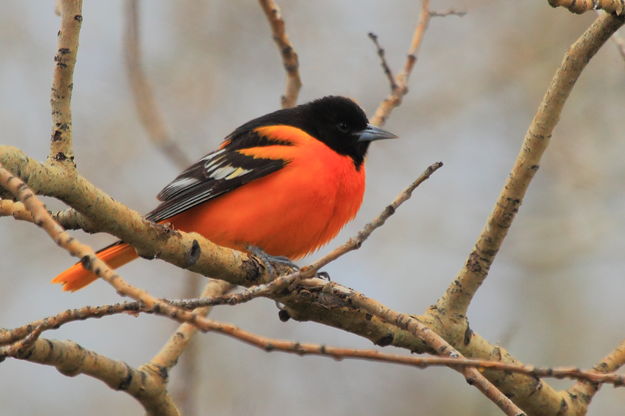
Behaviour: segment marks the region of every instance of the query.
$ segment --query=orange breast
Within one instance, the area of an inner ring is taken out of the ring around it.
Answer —
[[[347,222],[355,216],[362,202],[365,185],[365,170],[363,165],[357,171],[351,158],[337,154],[324,144],[299,129],[288,126],[271,126],[257,129],[261,134],[293,143],[292,146],[275,145],[244,149],[240,152],[256,157],[285,159],[289,161],[286,167],[173,217],[169,221],[176,229],[198,232],[217,244],[241,250],[250,245],[257,246],[269,254],[289,257],[295,259],[310,253],[333,238]]]

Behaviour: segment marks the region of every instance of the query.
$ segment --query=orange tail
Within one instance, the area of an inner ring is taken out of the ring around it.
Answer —
[[[63,290],[68,291],[76,291],[86,286],[96,280],[97,276],[84,268],[80,262],[79,262],[55,277],[51,282],[63,284]],[[134,248],[124,243],[118,242],[101,250],[96,253],[98,258],[104,261],[112,268],[117,268],[137,258],[138,256]]]

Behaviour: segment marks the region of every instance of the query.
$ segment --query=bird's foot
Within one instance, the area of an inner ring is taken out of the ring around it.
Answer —
[[[257,246],[247,245],[247,250],[262,261],[265,268],[271,276],[277,277],[279,274],[276,269],[276,265],[280,270],[280,272],[285,271],[292,272],[300,270],[300,267],[293,262],[287,257],[283,256],[276,256],[270,255],[258,247]]]
[[[329,282],[331,281],[331,278],[328,272],[323,271],[319,271],[316,273],[316,277],[321,279],[326,280]]]

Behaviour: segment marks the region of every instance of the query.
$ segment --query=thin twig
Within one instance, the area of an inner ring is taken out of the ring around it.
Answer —
[[[93,318],[98,318],[126,312],[130,312],[135,313],[139,312],[150,313],[141,302],[125,302],[116,304],[97,306],[87,306],[76,309],[68,309],[55,315],[38,320],[10,330],[4,330],[0,329],[0,345],[5,345],[14,343],[26,337],[36,329],[43,331],[57,328],[67,323]]]
[[[447,290],[437,303],[438,308],[452,315],[465,315],[470,302],[487,275],[491,265],[519,209],[531,181],[538,169],[541,158],[549,143],[553,131],[558,121],[566,100],[585,66],[599,49],[625,21],[607,14],[598,18],[567,51],[561,64],[553,78],[549,87],[525,136],[519,153],[499,195],[494,208],[489,216],[467,261]]]
[[[281,96],[281,103],[283,108],[288,108],[296,105],[299,92],[301,88],[302,84],[299,72],[299,65],[298,56],[294,49],[293,45],[286,34],[285,23],[281,15],[280,9],[274,0],[258,0],[261,6],[271,27],[274,40],[279,49],[287,76],[285,94]]]
[[[219,302],[219,304],[236,304],[245,302],[257,297],[266,296],[279,291],[283,288],[288,286],[300,279],[313,277],[320,268],[349,252],[358,249],[363,243],[375,230],[383,225],[387,219],[395,213],[398,207],[410,198],[414,190],[422,183],[428,179],[437,170],[444,165],[442,162],[436,162],[431,165],[412,183],[397,196],[395,200],[382,211],[375,219],[368,223],[353,237],[346,242],[318,260],[307,266],[295,272],[285,275],[279,276],[269,283],[253,286],[240,292],[228,295],[214,301]]]
[[[73,73],[76,62],[80,30],[82,21],[82,0],[66,0],[57,3],[61,18],[61,26],[57,38],[57,52],[54,58],[55,64],[54,69],[50,103],[51,103],[52,127],[49,162],[57,162],[70,167],[74,167],[74,157],[72,145],[72,129],[71,100],[73,85]]]
[[[375,219],[368,223],[353,237],[346,242],[318,260],[298,271],[288,274],[279,276],[269,283],[253,286],[242,291],[211,300],[211,305],[224,304],[232,305],[245,302],[257,297],[266,296],[279,291],[283,288],[293,284],[296,280],[313,277],[320,268],[335,260],[348,252],[358,249],[362,244],[375,230],[383,225],[388,218],[394,214],[399,206],[409,199],[416,188],[425,181],[437,170],[444,165],[442,162],[436,162],[431,165],[412,183],[397,196],[393,202],[386,207]],[[179,305],[178,306],[188,307],[191,305]]]
[[[166,158],[170,159],[176,167],[183,169],[190,165],[192,161],[188,158],[171,135],[163,116],[157,104],[153,93],[142,66],[139,34],[140,30],[138,6],[138,0],[128,0],[126,14],[127,18],[124,39],[127,74],[140,122],[151,140]]]
[[[330,357],[336,359],[361,359],[407,365],[422,368],[443,366],[452,367],[474,367],[483,370],[492,370],[512,372],[540,378],[577,379],[586,383],[611,384],[617,387],[625,387],[625,375],[600,370],[601,365],[595,366],[594,370],[583,370],[573,367],[537,367],[530,365],[511,364],[498,361],[462,358],[409,356],[398,354],[386,353],[379,350],[347,348],[324,345],[320,344],[300,343],[287,340],[264,338],[256,335],[260,340],[254,344],[267,349],[302,355],[316,355]],[[121,304],[96,307],[85,307],[80,309],[84,311],[89,309],[98,315],[83,314],[80,319],[99,317],[119,313]],[[153,359],[150,364],[158,371],[166,371],[172,367],[175,354],[164,360],[160,359]],[[0,357],[14,357],[18,358],[26,352],[15,347],[13,343],[9,348],[0,349]],[[126,311],[143,312],[151,313],[138,302],[127,302]],[[171,348],[164,348],[156,355],[169,354],[173,351],[183,351],[175,345],[178,341],[171,342],[167,343]],[[238,332],[234,330],[232,335],[237,337]],[[183,339],[183,333],[175,336]],[[53,316],[48,319],[58,322]],[[183,343],[189,340],[185,339]]]
[[[322,267],[348,252],[359,248],[366,239],[370,236],[372,232],[383,225],[388,218],[396,212],[397,208],[411,197],[413,191],[421,184],[428,179],[436,171],[443,166],[443,162],[437,162],[432,164],[412,183],[398,195],[394,201],[390,204],[372,221],[367,224],[359,231],[355,237],[349,239],[349,240],[309,266],[305,268],[307,272],[310,271],[316,272]]]
[[[431,10],[430,13],[430,17],[434,18],[435,17],[441,17],[454,16],[461,17],[465,16],[467,12],[463,10],[459,10],[452,8],[449,9],[441,11],[435,11]]]
[[[376,47],[377,53],[380,59],[383,70],[388,79],[390,84],[390,88],[391,92],[398,88],[391,70],[385,57],[385,50],[381,46],[378,40],[378,36],[373,32],[369,32],[368,35],[373,42]]]
[[[158,366],[162,368],[169,369],[175,365],[187,345],[197,331],[197,327],[187,323],[182,323],[157,354],[151,359],[149,364]],[[211,279],[206,285],[200,296],[210,298],[220,296],[235,286],[223,281]],[[211,309],[211,306],[202,306],[194,312],[199,316],[206,316]]]
[[[430,19],[429,0],[422,0],[421,10],[418,21],[416,25],[403,69],[395,78],[395,83],[396,87],[391,92],[379,105],[370,121],[373,125],[382,126],[386,121],[393,109],[400,105],[403,97],[408,91],[408,79],[416,61],[416,57],[421,44]]]

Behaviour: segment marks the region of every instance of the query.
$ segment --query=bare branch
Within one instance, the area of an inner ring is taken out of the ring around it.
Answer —
[[[464,358],[454,347],[418,319],[410,315],[397,312],[374,300],[347,288],[341,287],[330,282],[327,286],[330,286],[333,293],[345,299],[346,303],[365,310],[400,328],[408,331],[423,340],[439,356],[454,358]],[[469,384],[477,388],[507,415],[512,416],[526,415],[521,409],[498,389],[482,374],[476,368],[470,367],[458,368],[452,367],[463,374]]]
[[[448,313],[465,315],[470,302],[487,275],[490,267],[519,209],[528,187],[538,168],[542,155],[546,149],[565,103],[576,81],[588,62],[600,48],[624,22],[623,18],[618,18],[611,15],[604,15],[597,19],[568,50],[549,87],[525,136],[519,153],[493,209],[466,263],[437,304],[440,309],[448,310]]]
[[[283,108],[288,108],[296,105],[299,92],[302,85],[299,73],[299,65],[298,56],[294,48],[285,31],[285,23],[281,15],[280,10],[277,4],[274,0],[259,0],[261,6],[272,29],[273,38],[277,45],[283,60],[283,65],[286,71],[287,77],[285,94],[281,96],[281,103]]]
[[[104,382],[112,389],[124,391],[139,401],[150,415],[167,416],[178,416],[179,412],[165,389],[165,380],[157,373],[152,373],[135,369],[123,362],[114,360],[89,350],[71,341],[62,341],[43,339],[37,339],[29,348],[19,349],[0,348],[0,356],[11,356],[15,358],[37,363],[56,367],[58,371],[67,376],[74,376],[80,374],[88,375]]]
[[[0,329],[0,345],[5,345],[13,343],[23,339],[36,330],[41,332],[52,329],[55,329],[69,322],[80,321],[91,318],[98,318],[126,312],[149,312],[141,302],[125,302],[111,305],[93,306],[87,306],[76,309],[68,309],[56,315],[37,320],[11,330],[6,330]]]
[[[126,14],[127,19],[124,39],[127,73],[139,119],[148,136],[165,157],[171,160],[177,168],[184,169],[192,163],[172,137],[154,97],[153,93],[142,66],[139,34],[140,28],[138,6],[138,0],[128,0]]]
[[[140,27],[139,4],[138,0],[128,0],[126,14],[126,28],[124,34],[124,41],[127,73],[139,119],[150,140],[173,165],[182,170],[193,163],[173,138],[161,110],[158,106],[151,86],[144,71],[141,58],[140,37]],[[189,364],[190,370],[184,380],[186,386],[182,391],[189,392],[195,387],[192,379],[193,369],[196,365],[188,362],[195,360],[197,354],[188,353],[182,358],[181,365]],[[185,293],[189,296],[196,296],[198,292],[199,279],[193,277],[191,272],[187,272]],[[189,329],[179,329],[181,334],[188,334],[188,339],[183,343],[179,344],[180,349],[178,354],[182,353],[183,349],[187,346],[193,334]],[[172,339],[181,340],[180,338],[171,338],[164,348],[170,348]],[[193,400],[182,400],[182,407]],[[181,328],[186,328],[185,324],[181,324]],[[187,392],[184,397],[190,397]],[[184,411],[191,414],[196,412]]]
[[[157,313],[165,315],[180,322],[190,322],[195,324],[198,318],[202,318],[197,314],[183,310],[154,297],[148,293],[127,283],[112,269],[103,261],[97,257],[92,249],[72,237],[57,223],[52,218],[45,207],[22,180],[13,175],[0,164],[0,185],[14,194],[32,214],[35,224],[43,228],[54,241],[73,255],[80,258],[83,265],[86,269],[101,277],[114,287],[120,295],[130,297],[143,303],[148,309],[152,309]],[[41,328],[36,328],[26,339],[22,341],[23,347],[27,346],[35,340],[41,332]]]
[[[621,0],[547,0],[552,7],[564,7],[574,13],[581,14],[591,10],[597,10],[601,9],[607,11],[605,12],[616,14],[617,16],[622,15],[625,11],[625,1]]]
[[[368,35],[373,42],[376,47],[377,53],[381,61],[381,65],[385,74],[389,80],[390,86],[390,90],[394,91],[397,87],[394,77],[385,57],[385,50],[383,49],[378,41],[378,37],[375,33],[371,32]]]
[[[161,368],[170,369],[176,364],[180,356],[197,331],[197,327],[188,323],[182,323],[161,349],[150,361],[148,365],[157,366]],[[215,297],[223,294],[234,287],[227,282],[216,280],[210,280],[206,285],[201,295],[203,297]],[[203,306],[194,312],[199,316],[205,316],[211,311],[211,306]]]
[[[615,372],[625,364],[625,339],[611,352],[592,368],[599,373],[609,374]],[[574,395],[576,394],[584,400],[586,406],[590,405],[590,402],[601,386],[601,382],[589,378],[581,379],[566,391]],[[616,382],[615,386],[619,384]]]
[[[247,286],[269,282],[274,277],[260,271],[258,263],[244,254],[217,246],[199,235],[172,231],[147,222],[138,214],[112,199],[77,174],[68,175],[36,162],[17,149],[0,145],[0,161],[22,175],[41,192],[61,198],[93,219],[101,228],[140,248],[144,255],[157,252],[161,258],[183,267],[188,267],[205,275],[215,276],[233,283]],[[315,321],[351,332],[364,337],[378,344],[390,338],[395,346],[417,352],[422,352],[428,349],[422,340],[411,333],[388,323],[374,315],[344,303],[342,299],[323,290],[324,281],[320,279],[307,279],[300,282],[294,290],[268,295],[286,306],[290,317],[299,320]],[[506,387],[508,393],[525,401],[524,405],[530,408],[535,401],[541,407],[559,405],[561,398],[546,382],[538,392],[531,388],[531,380],[517,380],[513,375],[498,377]],[[472,356],[488,354],[493,347],[484,340],[470,343]],[[436,320],[427,320],[428,325],[440,333],[450,332],[453,327]],[[188,255],[196,246],[200,246],[200,254],[193,266],[188,266]],[[456,345],[467,347],[456,335],[450,335]],[[184,323],[183,316],[174,314],[167,315]],[[317,286],[309,288],[311,282],[316,282]],[[474,341],[480,337],[472,332]],[[514,360],[508,355],[504,360],[509,361]],[[463,334],[465,329],[460,329],[458,333]],[[166,309],[158,309],[161,314]]]
[[[72,144],[72,129],[71,100],[73,85],[73,73],[76,61],[79,36],[82,20],[82,0],[67,0],[57,3],[61,17],[61,26],[58,33],[57,46],[57,52],[54,59],[55,63],[51,92],[52,128],[49,162],[68,162],[70,166],[74,166],[74,158]]]
[[[429,0],[422,0],[422,4],[418,22],[415,29],[408,52],[405,64],[403,69],[395,78],[395,83],[396,87],[391,92],[380,104],[376,110],[373,117],[370,120],[373,125],[382,126],[394,108],[400,105],[403,97],[408,91],[408,79],[416,61],[416,57],[421,44],[430,19]]]
[[[184,375],[181,380],[181,385],[176,390],[175,397],[184,414],[197,414],[194,404],[199,382],[198,368],[201,355],[193,346],[192,341],[198,330],[196,326],[182,322],[159,351],[145,366],[159,372],[168,371],[177,364]],[[222,295],[235,286],[220,280],[209,279],[201,293],[201,297],[216,297]],[[213,307],[205,306],[194,311],[201,317],[206,317]]]
[[[198,234],[181,232],[146,221],[143,216],[125,206],[97,188],[78,173],[55,169],[37,162],[18,149],[10,146],[0,146],[0,161],[8,170],[19,173],[28,180],[28,185],[38,193],[58,198],[86,216],[97,227],[97,231],[107,232],[134,246],[141,255],[150,258],[158,257],[184,268],[208,276],[217,276],[232,283],[247,286],[270,281],[272,276],[264,271],[261,263],[243,253],[216,245]]]
[[[33,222],[32,216],[28,210],[24,206],[21,202],[17,202],[9,200],[0,199],[0,216],[11,216],[18,220]]]
[[[411,197],[413,191],[421,184],[428,179],[436,171],[443,166],[443,162],[436,162],[431,165],[412,183],[397,196],[395,200],[382,211],[379,216],[369,223],[364,226],[362,230],[359,231],[355,237],[351,238],[345,243],[312,264],[306,268],[306,271],[316,271],[327,264],[348,252],[359,248],[366,239],[370,236],[373,231],[382,226],[389,217],[395,213],[397,208]]]
[[[91,221],[73,209],[69,208],[55,212],[49,212],[53,219],[61,225],[65,229],[80,229],[87,232],[96,232],[97,230]],[[31,213],[26,209],[22,203],[4,199],[0,199],[0,217],[5,216],[11,216],[17,220],[25,221],[35,223]]]
[[[434,18],[435,17],[441,17],[454,16],[461,17],[465,16],[467,12],[463,10],[459,10],[452,8],[449,9],[441,11],[435,11],[431,10],[430,13],[430,17]]]
[[[68,251],[72,255],[79,258],[86,269],[101,277],[114,287],[120,295],[129,296],[136,300],[140,300],[148,307],[163,303],[145,292],[128,284],[112,269],[103,261],[97,257],[92,248],[81,243],[76,239],[68,234],[58,223],[54,221],[43,204],[20,178],[15,176],[0,164],[0,185],[14,194],[31,213],[35,224],[44,229],[56,244]],[[164,303],[165,309],[169,311],[169,306]]]
[[[80,258],[82,263],[85,268],[103,279],[113,286],[120,295],[131,297],[145,305],[145,308],[151,310],[155,313],[169,317],[181,323],[186,322],[206,331],[211,330],[222,331],[222,325],[205,319],[198,313],[186,311],[154,297],[147,292],[128,284],[112,269],[103,261],[98,258],[90,247],[79,242],[64,231],[62,227],[52,219],[45,207],[22,180],[12,174],[0,164],[0,185],[14,194],[31,213],[37,225],[44,229],[55,242],[73,255]],[[34,342],[42,330],[37,328],[19,343],[25,347]]]
[[[0,184],[20,199],[32,214],[36,224],[40,226],[60,245],[73,254],[89,260],[82,261],[86,268],[100,276],[116,288],[120,294],[130,296],[144,303],[148,309],[152,309],[157,313],[166,315],[181,322],[188,322],[201,329],[221,332],[255,345],[260,342],[257,337],[250,333],[240,331],[235,327],[208,320],[197,314],[182,310],[152,296],[145,292],[126,283],[102,261],[98,259],[90,248],[81,244],[68,235],[49,215],[45,207],[32,192],[25,183],[0,166]],[[426,326],[408,315],[396,313],[376,302],[363,296],[352,298],[352,303],[412,333],[423,340],[438,353],[456,357],[460,357],[459,353],[445,341]],[[523,414],[516,406],[475,369],[470,368],[462,370],[466,377],[487,396],[509,415],[519,415]],[[387,209],[381,218],[379,226],[386,218],[392,214],[393,210]],[[26,339],[34,341],[41,331],[37,330]],[[405,200],[410,196],[411,190],[399,198]]]
[[[293,273],[277,277],[269,283],[253,286],[243,291],[218,298],[211,301],[212,305],[221,304],[228,304],[232,305],[245,302],[257,297],[264,296],[269,296],[277,293],[284,288],[292,284],[299,279],[313,277],[320,268],[337,259],[348,252],[358,249],[362,244],[375,230],[383,225],[387,219],[395,213],[398,207],[410,198],[414,190],[444,164],[441,162],[436,162],[428,167],[420,176],[397,196],[395,200],[382,211],[375,219],[368,223],[353,237],[343,244],[313,263]]]
[[[618,366],[622,365],[625,346],[621,345],[618,350],[621,357],[618,360],[618,365],[614,366],[616,357],[606,357],[602,364],[598,364],[593,370],[583,370],[572,367],[537,367],[530,365],[513,364],[490,360],[442,357],[423,357],[386,353],[378,350],[346,348],[317,344],[302,343],[284,340],[266,338],[256,335],[257,339],[255,345],[269,351],[278,351],[303,355],[317,355],[329,357],[336,359],[361,359],[414,366],[420,368],[444,366],[449,367],[474,367],[483,370],[494,370],[525,374],[532,377],[571,378],[580,380],[584,384],[612,384],[616,387],[623,387],[625,383],[625,376],[613,372]],[[124,304],[106,305],[95,307],[85,307],[75,311],[84,312],[77,319],[84,319],[104,316],[119,312],[122,305],[126,305],[125,311],[150,312],[137,302],[128,302]],[[25,357],[27,350],[22,348],[16,348],[16,344],[0,349],[0,357],[12,357],[30,360]],[[161,374],[166,373],[174,363],[171,356],[165,360],[159,359],[151,361],[152,371],[157,371]],[[169,354],[173,351],[183,351],[176,346],[178,340],[172,343],[170,339],[169,348],[163,348],[158,355]],[[211,290],[219,293],[225,286],[205,290],[205,294],[210,294]],[[177,331],[175,337],[184,338],[182,344],[189,340]],[[49,317],[44,321],[53,320],[58,323],[57,317]],[[233,336],[237,338],[238,332],[234,329]],[[0,337],[5,332],[15,332],[14,331],[0,331]],[[75,344],[65,342],[69,348]],[[67,311],[56,316],[67,315]],[[31,322],[30,327],[37,324]],[[610,367],[612,372],[607,372]]]

